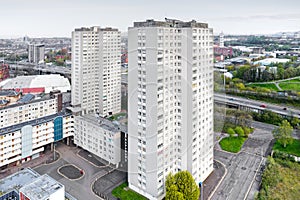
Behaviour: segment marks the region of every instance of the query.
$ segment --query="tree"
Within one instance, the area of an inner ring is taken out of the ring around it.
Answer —
[[[267,187],[271,187],[275,186],[281,181],[279,177],[278,178],[279,170],[279,166],[272,157],[268,157],[267,162],[267,166],[262,177],[262,188],[267,189]]]
[[[280,126],[274,129],[272,133],[273,133],[275,139],[285,148],[288,144],[292,144],[293,142],[293,140],[292,136],[293,128],[287,120],[283,120]]]
[[[235,86],[240,90],[245,90],[245,85],[242,83],[236,83]]]
[[[166,195],[165,199],[168,200],[175,200],[179,199],[182,200],[186,199],[191,200],[198,200],[200,193],[200,191],[191,174],[187,171],[180,171],[174,175],[170,174],[167,176],[166,183]]]
[[[295,128],[298,128],[300,125],[300,119],[296,117],[293,117],[291,121],[291,125]]]
[[[244,77],[244,73],[249,70],[250,70],[250,66],[246,65],[245,65],[243,66],[242,66],[237,69],[237,73],[235,78],[238,78],[243,79]]]
[[[168,199],[171,200],[184,200],[184,197],[182,193],[177,191],[179,190],[178,189],[176,185],[171,185],[167,191],[165,199],[168,200]]]

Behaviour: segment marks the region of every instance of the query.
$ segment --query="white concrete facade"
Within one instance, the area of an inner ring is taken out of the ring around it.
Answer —
[[[45,47],[44,45],[40,45],[30,44],[28,47],[28,58],[29,62],[36,63],[44,62],[45,56]]]
[[[222,31],[219,36],[219,47],[224,47],[224,35]]]
[[[182,170],[188,170],[193,176],[197,183],[204,181],[213,170],[213,33],[206,23],[188,22],[166,19],[164,22],[149,20],[145,22],[135,22],[133,27],[128,30],[129,73],[128,80],[128,175],[129,187],[150,199],[163,199],[165,192],[165,178],[171,172],[175,173]]]
[[[72,33],[72,107],[80,107],[82,110],[82,114],[98,113],[102,116],[105,116],[117,113],[121,111],[121,56],[120,33],[117,29],[107,28],[102,29],[99,27],[93,27],[89,28],[84,28],[76,29]]]
[[[74,120],[73,116],[69,115],[57,115],[59,114],[41,118],[5,128],[0,129],[0,167],[19,161],[24,162],[28,161],[38,155],[39,153],[44,151],[44,146],[52,143],[56,141],[56,132],[59,127],[55,127],[55,120],[61,117],[62,121],[61,125],[62,129],[57,131],[60,132],[61,139],[69,137],[74,135]]]
[[[58,112],[58,101],[56,97],[50,98],[51,97],[39,100],[36,100],[30,103],[24,104],[16,104],[2,108],[0,110],[0,129],[3,128],[32,120],[36,119],[55,114]]]
[[[106,119],[92,115],[86,115],[84,116],[75,116],[75,125],[74,142],[75,144],[92,153],[111,164],[118,166],[121,160],[121,132],[116,125]]]

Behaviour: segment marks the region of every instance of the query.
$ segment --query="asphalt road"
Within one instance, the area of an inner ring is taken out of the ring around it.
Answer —
[[[219,101],[220,102],[234,104],[248,107],[259,110],[269,110],[274,112],[280,114],[288,116],[294,115],[293,116],[300,118],[300,110],[295,108],[285,106],[283,103],[283,105],[279,105],[268,103],[261,101],[253,100],[239,97],[233,96],[228,95],[226,94],[224,99],[224,94],[221,94],[215,93],[214,96],[215,101]],[[264,108],[260,106],[265,105],[266,107]],[[283,109],[286,108],[286,110]]]
[[[227,173],[222,181],[211,198],[211,200],[237,200],[254,199],[254,194],[259,191],[259,186],[261,178],[261,169],[265,164],[267,152],[271,151],[270,150],[270,144],[273,139],[272,132],[275,126],[270,125],[257,122],[253,122],[252,126],[255,128],[255,131],[250,135],[248,139],[244,144],[241,151],[237,154],[229,153],[221,150],[218,144],[215,145],[215,149],[214,153],[215,157],[215,160],[222,162],[225,166],[227,170]]]
[[[57,73],[69,75],[71,74],[71,69],[66,67],[60,66],[55,66],[39,65],[35,66],[20,64],[10,64],[11,69],[13,69],[18,68],[19,70],[28,69],[40,70],[42,72]]]

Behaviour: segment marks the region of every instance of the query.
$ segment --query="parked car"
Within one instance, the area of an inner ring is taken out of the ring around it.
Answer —
[[[287,110],[286,106],[285,108],[284,106],[283,110]]]

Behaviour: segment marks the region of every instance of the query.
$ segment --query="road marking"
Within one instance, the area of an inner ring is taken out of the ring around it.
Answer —
[[[262,156],[261,159],[260,163],[258,167],[258,170],[256,170],[255,174],[247,191],[243,200],[245,200],[248,196],[251,189],[254,181],[261,166],[261,164],[263,160]]]
[[[75,181],[79,180],[85,176],[85,170],[81,169],[75,165],[73,164],[65,164],[57,169],[57,173],[61,175],[67,179],[71,181]],[[64,167],[66,166],[70,166],[70,165],[76,168],[81,172],[82,170],[82,175],[81,173],[82,176],[78,177],[80,178],[74,179],[68,178],[66,175],[62,174],[59,170]]]
[[[93,191],[93,187],[96,181],[104,176],[105,176],[110,173],[114,171],[115,170],[117,169],[114,168],[110,171],[109,171],[106,173],[98,177],[97,176],[96,174],[95,178],[94,182],[93,180],[90,187],[91,191],[94,195],[100,199],[103,199],[101,197],[94,193],[96,192]]]
[[[224,169],[225,169],[225,173],[223,175],[221,179],[213,191],[208,198],[208,200],[210,200],[220,185],[227,174],[227,169],[225,165],[226,164],[224,164],[220,161],[219,160],[215,160],[215,161],[221,163],[219,164],[223,165]]]

